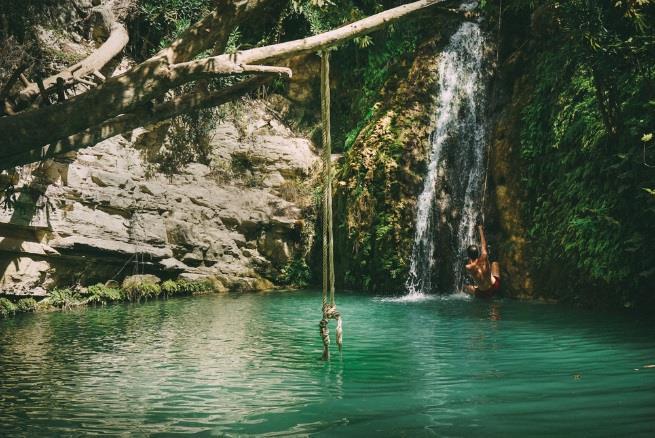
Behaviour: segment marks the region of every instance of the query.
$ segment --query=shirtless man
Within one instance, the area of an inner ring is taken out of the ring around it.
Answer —
[[[470,245],[467,250],[469,261],[466,265],[466,270],[474,279],[475,285],[465,285],[465,291],[468,293],[478,297],[489,298],[499,291],[500,287],[500,271],[498,262],[494,262],[490,264],[487,249],[487,244],[482,225],[478,225],[480,237],[481,252],[477,245]]]

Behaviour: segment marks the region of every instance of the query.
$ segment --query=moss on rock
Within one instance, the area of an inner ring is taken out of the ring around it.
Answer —
[[[437,35],[424,40],[417,49],[412,63],[388,80],[381,95],[383,99],[375,104],[368,121],[361,129],[350,149],[346,152],[337,174],[335,207],[337,216],[336,223],[341,225],[337,230],[337,254],[343,254],[337,261],[336,267],[347,286],[373,291],[396,290],[402,287],[407,274],[413,240],[416,200],[421,188],[429,146],[429,136],[433,128],[433,118],[437,80],[436,62],[442,38]]]

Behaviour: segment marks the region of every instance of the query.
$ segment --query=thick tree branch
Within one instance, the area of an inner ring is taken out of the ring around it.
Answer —
[[[415,2],[399,6],[379,13],[336,29],[306,38],[252,49],[237,53],[233,58],[233,62],[244,64],[269,64],[279,60],[321,50],[372,32],[389,25],[416,12],[443,2],[445,0],[420,0]],[[226,57],[231,55],[220,55]]]
[[[212,72],[216,74],[226,73],[232,64],[256,64],[271,63],[282,59],[300,55],[323,49],[375,31],[417,11],[442,2],[444,0],[421,0],[412,3],[396,7],[355,22],[330,31],[306,38],[262,47],[255,48],[234,54],[224,54],[198,60],[175,64],[171,66],[172,70],[187,75]]]
[[[64,70],[43,80],[43,84],[47,93],[55,89],[58,78],[62,78],[67,86],[72,84],[85,76],[92,74],[101,69],[112,59],[121,52],[128,42],[129,38],[128,33],[124,26],[118,22],[114,22],[111,26],[111,32],[109,38],[96,50],[89,56],[83,60]],[[28,102],[36,96],[39,92],[39,87],[37,83],[31,83],[28,87],[24,88],[19,94],[19,100]]]
[[[186,61],[196,54],[196,51],[226,38],[223,34],[250,17],[260,7],[277,0],[258,0],[231,2],[227,0],[220,0],[213,18],[200,21],[206,26],[210,24],[219,26],[220,31],[209,32],[208,42],[194,43],[192,33],[206,28],[195,24],[168,48],[121,75],[107,79],[103,84],[63,103],[22,112],[14,116],[0,118],[0,132],[12,134],[5,135],[0,143],[0,161],[6,156],[18,154],[32,148],[51,143],[53,139],[64,138],[87,129],[119,115],[131,112],[148,100],[160,96],[170,89],[185,82],[186,78],[179,78],[174,82],[169,66],[171,61]]]
[[[118,116],[103,123],[71,136],[47,146],[4,158],[0,165],[0,169],[6,169],[47,159],[68,152],[90,146],[113,136],[125,133],[140,127],[151,125],[193,110],[215,107],[234,100],[270,81],[272,76],[263,76],[245,80],[232,86],[209,94],[203,91],[199,91],[181,96],[148,109],[140,108],[131,113]]]
[[[211,62],[190,62],[177,64],[170,67],[173,80],[187,82],[191,80],[220,75],[240,74],[249,73],[272,74],[282,74],[291,77],[293,72],[290,68],[273,66],[236,64],[228,59],[216,57],[209,59],[216,60]]]

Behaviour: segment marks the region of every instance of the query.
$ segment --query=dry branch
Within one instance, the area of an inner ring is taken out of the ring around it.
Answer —
[[[123,25],[115,21],[111,26],[111,32],[109,38],[101,46],[85,59],[62,71],[43,80],[43,84],[47,93],[55,89],[58,78],[62,78],[68,84],[72,84],[85,76],[92,74],[101,69],[112,59],[121,52],[128,42],[129,38],[127,31]],[[19,95],[19,100],[24,101],[29,101],[39,93],[39,88],[37,83],[30,83],[27,87],[22,90]]]
[[[12,74],[9,78],[7,82],[0,92],[0,100],[3,100],[9,96],[11,90],[15,84],[23,75],[24,78],[23,72],[29,67],[29,63],[24,63],[17,68]]]

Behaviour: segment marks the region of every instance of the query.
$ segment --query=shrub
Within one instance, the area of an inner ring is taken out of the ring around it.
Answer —
[[[71,289],[67,288],[62,289],[56,288],[51,291],[48,300],[49,304],[55,307],[60,308],[67,309],[81,304],[80,300],[78,295],[74,293]]]
[[[178,282],[173,280],[165,280],[161,285],[161,290],[165,297],[173,296],[179,293],[180,292],[180,288]]]
[[[16,307],[18,312],[32,312],[36,311],[37,305],[37,303],[35,299],[31,298],[24,298],[19,300]]]
[[[0,317],[4,317],[4,318],[8,317],[12,315],[16,312],[16,307],[9,299],[2,297],[4,298],[0,298]]]
[[[107,286],[99,282],[98,284],[88,287],[87,292],[88,297],[86,301],[88,303],[100,304],[104,305],[111,302],[119,301],[123,299],[123,295],[120,289]]]
[[[161,286],[155,282],[155,276],[135,276],[126,278],[123,283],[123,292],[126,299],[130,301],[139,301],[143,298],[150,298],[158,296],[161,292]]]
[[[303,258],[299,257],[290,260],[282,270],[278,279],[281,284],[296,287],[306,287],[309,283],[311,279],[311,275],[309,267]]]
[[[210,292],[213,289],[211,283],[207,280],[189,280],[179,279],[177,282],[181,294],[194,294]]]

